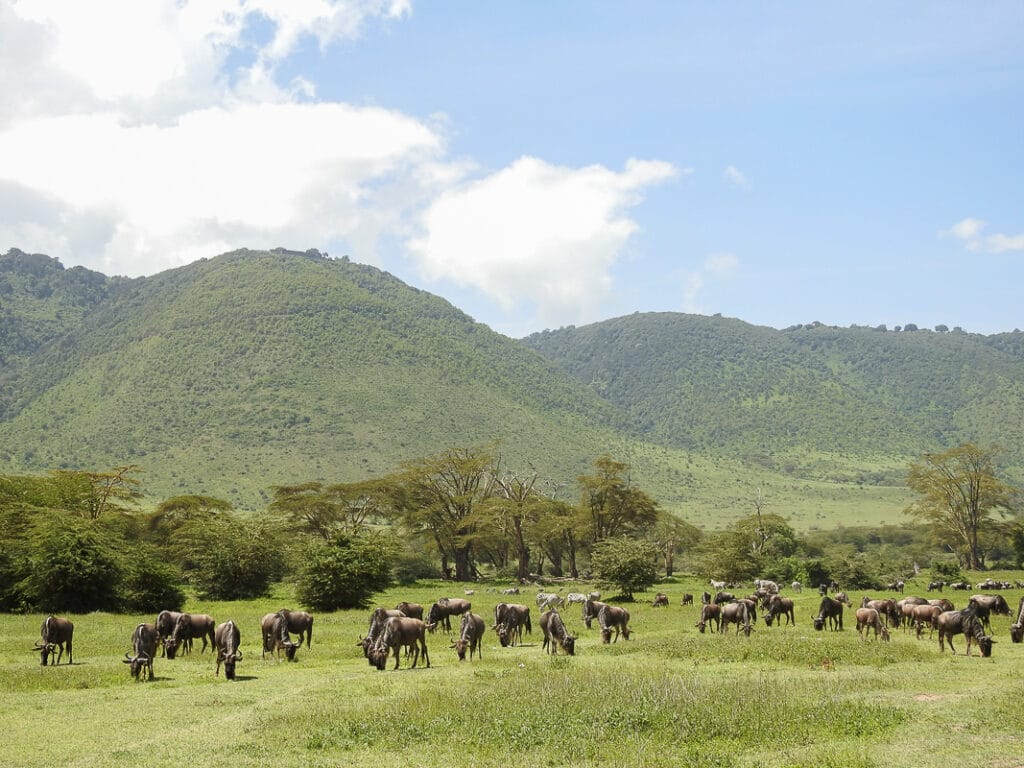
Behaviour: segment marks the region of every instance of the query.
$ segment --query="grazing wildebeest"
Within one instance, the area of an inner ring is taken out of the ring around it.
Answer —
[[[722,606],[721,615],[720,632],[724,634],[727,630],[730,623],[735,623],[737,626],[737,636],[742,628],[745,635],[749,636],[754,629],[751,623],[751,619],[748,602],[744,601],[739,601],[726,604]]]
[[[915,606],[928,604],[927,599],[915,596],[910,596],[901,599],[895,603],[901,620],[904,624],[905,632],[913,623],[912,613]]]
[[[925,626],[930,627],[929,640],[933,636],[934,632],[938,625],[937,622],[939,616],[944,612],[942,607],[929,604],[913,606],[910,618],[916,628],[916,636],[919,640],[922,637]]]
[[[261,632],[263,643],[263,659],[268,651],[273,655],[276,651],[277,661],[280,662],[281,650],[284,649],[287,661],[295,661],[296,651],[300,646],[292,641],[289,634],[287,617],[281,611],[264,615],[261,621]]]
[[[781,595],[775,594],[769,598],[767,611],[764,618],[767,624],[770,628],[775,620],[779,620],[779,626],[782,626],[782,617],[784,616],[789,624],[795,625],[794,601],[792,599],[783,597]]]
[[[406,616],[404,613],[397,609],[386,609],[382,607],[378,607],[372,612],[370,621],[366,636],[360,639],[359,645],[363,648],[364,657],[369,658],[369,650],[376,645],[383,631],[386,621],[390,618]]]
[[[424,609],[421,604],[406,601],[402,601],[394,608],[407,617],[412,618],[423,619],[423,613]]]
[[[587,629],[592,628],[592,620],[597,618],[600,610],[608,604],[590,598],[584,605],[582,618]]]
[[[865,639],[866,630],[874,629],[876,641],[881,634],[881,639],[885,641],[889,641],[890,637],[888,629],[883,623],[879,611],[874,608],[868,607],[861,607],[856,610],[856,628],[861,640]]]
[[[130,665],[130,672],[133,678],[139,679],[144,669],[147,673],[149,679],[153,680],[153,661],[156,654],[158,639],[158,634],[154,624],[140,623],[133,632],[131,639],[132,653],[126,652],[123,662]]]
[[[946,581],[941,581],[930,582],[927,587],[927,591],[937,591],[942,592],[943,587],[946,586]]]
[[[463,614],[471,610],[471,602],[461,598],[441,598],[430,607],[425,623],[428,631],[433,632],[441,623],[446,631],[451,631],[450,617]]]
[[[56,653],[56,657],[50,664],[59,664],[66,646],[69,659],[68,664],[72,664],[72,645],[74,629],[73,623],[67,619],[52,616],[48,616],[41,625],[41,642],[37,640],[32,650],[39,651],[41,656],[41,665],[46,666],[51,654]]]
[[[215,676],[219,676],[220,664],[224,664],[226,680],[235,680],[235,673],[236,663],[242,659],[242,653],[240,649],[240,631],[233,621],[229,620],[217,626],[214,633],[214,642],[213,649],[216,656],[216,663]]]
[[[979,614],[979,605],[972,600],[967,608],[957,611],[943,612],[938,619],[938,624],[940,652],[944,651],[944,639],[948,641],[952,654],[956,653],[952,640],[953,636],[961,633],[965,635],[967,646],[967,656],[971,655],[970,651],[972,643],[977,642],[983,657],[990,657],[994,639],[985,635],[984,626]]]
[[[693,594],[689,593],[684,593],[681,600],[680,605],[685,606],[693,605],[694,599]]]
[[[620,633],[627,642],[631,633],[628,625],[630,614],[626,609],[616,606],[606,605],[598,611],[598,621],[601,632],[603,643],[607,644],[612,641],[611,636],[614,628],[616,643]]]
[[[719,605],[730,602],[736,599],[734,594],[726,592],[720,591],[715,594],[713,601],[714,603]]]
[[[701,604],[704,605],[711,603],[712,596],[708,591],[703,591],[701,597]]]
[[[720,630],[721,622],[721,606],[717,604],[709,603],[702,606],[700,619],[695,625],[701,633],[704,633],[708,622],[714,622],[716,631]]]
[[[657,593],[653,600],[652,607],[665,607],[669,606],[669,599],[667,595],[663,593]]]
[[[482,661],[482,637],[485,631],[485,623],[481,616],[468,612],[462,615],[459,641],[452,640],[452,646],[455,650],[460,661],[465,661],[468,648],[470,662],[475,651]]]
[[[865,595],[861,602],[860,607],[865,608],[874,608],[884,620],[893,627],[898,626],[900,621],[900,614],[898,610],[894,599],[874,600]]]
[[[901,594],[904,592],[905,583],[901,580],[897,580],[897,581],[890,583],[885,586],[888,591],[893,591],[897,592]]]
[[[425,661],[426,667],[430,667],[429,657],[426,640],[426,626],[423,621],[406,617],[390,617],[386,622],[377,643],[371,648],[368,655],[370,664],[382,672],[386,667],[389,654],[394,652],[395,664],[394,669],[398,670],[400,662],[399,651],[402,647],[408,649],[413,653],[412,669],[416,667],[421,653]]]
[[[1012,624],[1010,629],[1011,639],[1013,643],[1021,643],[1024,639],[1024,597],[1022,597],[1019,604],[1018,613],[1016,621]]]
[[[155,623],[158,634],[158,641],[161,656],[165,655],[165,644],[167,640],[171,638],[177,620],[182,614],[179,612],[164,610],[157,615]]]
[[[814,618],[813,623],[814,629],[821,632],[825,627],[826,620],[828,621],[830,629],[834,631],[839,630],[843,630],[843,603],[827,596],[823,596],[818,615]]]
[[[1008,604],[1002,595],[985,595],[977,594],[972,596],[969,600],[977,605],[977,614],[983,625],[986,631],[991,631],[989,619],[990,612],[999,615],[1011,616],[1011,611]]]
[[[528,634],[532,634],[532,627],[529,607],[521,604],[498,603],[495,607],[495,623],[492,628],[497,634],[502,647],[514,646],[522,643],[522,636],[524,628]]]
[[[950,586],[954,590],[964,591],[968,591],[971,589],[971,585],[965,581],[958,581],[960,582],[955,582]]]
[[[544,638],[542,649],[549,650],[552,655],[556,655],[558,647],[562,648],[567,655],[574,655],[574,649],[575,637],[569,634],[558,611],[553,609],[541,614],[540,623]]]
[[[298,637],[298,641],[297,645],[301,647],[305,637],[306,648],[310,648],[314,617],[306,611],[296,611],[285,608],[279,611],[286,619],[288,632],[295,633]]]
[[[941,598],[939,599],[934,599],[928,600],[928,604],[940,607],[944,611],[950,611],[955,610],[955,606],[952,601],[946,598]]]
[[[213,618],[205,614],[192,614],[184,613],[179,615],[170,638],[164,641],[167,659],[174,659],[179,649],[185,652],[191,649],[193,639],[201,638],[203,642],[201,653],[206,651],[208,638],[212,651],[214,644],[215,623]]]

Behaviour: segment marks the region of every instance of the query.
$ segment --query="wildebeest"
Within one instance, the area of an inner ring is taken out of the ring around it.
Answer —
[[[165,642],[172,636],[175,625],[179,616],[182,616],[181,612],[162,610],[156,618],[155,624],[158,635],[158,641],[161,656],[165,655]]]
[[[300,646],[290,639],[287,618],[282,611],[264,615],[261,621],[261,632],[263,644],[263,659],[269,651],[273,656],[276,652],[277,660],[280,661],[281,650],[284,649],[287,661],[295,661],[296,651]]]
[[[567,655],[574,655],[574,649],[575,637],[569,634],[558,611],[553,609],[541,614],[540,623],[544,638],[542,649],[549,650],[552,655],[557,655],[557,650],[560,646]]]
[[[897,581],[887,584],[886,587],[887,590],[897,592],[902,594],[904,591],[905,583],[901,580],[897,580]]]
[[[215,676],[219,676],[220,664],[224,664],[226,680],[235,680],[235,673],[236,663],[242,660],[242,653],[240,649],[240,631],[233,621],[229,620],[217,626],[214,632],[214,641],[213,650],[216,655],[216,663]]]
[[[909,619],[914,623],[916,630],[916,636],[919,640],[922,637],[925,626],[930,627],[929,640],[933,635],[937,625],[938,618],[944,611],[943,607],[930,604],[914,605]]]
[[[928,604],[928,601],[924,598],[912,596],[899,599],[896,603],[896,607],[901,619],[904,623],[905,632],[913,623],[913,610],[915,606]]]
[[[887,627],[882,623],[880,612],[874,608],[866,607],[862,607],[857,609],[855,613],[856,621],[856,629],[862,641],[865,639],[865,634],[868,629],[874,629],[876,640],[881,634],[881,639],[885,641],[889,641],[890,637]]]
[[[744,601],[736,601],[722,606],[721,615],[720,632],[724,634],[727,630],[730,623],[735,623],[737,626],[737,636],[742,628],[747,637],[754,629],[751,623],[751,617],[748,602]]]
[[[420,604],[406,601],[401,601],[395,608],[407,617],[423,620],[424,607]]]
[[[716,631],[720,630],[721,622],[721,606],[717,604],[707,603],[702,606],[701,615],[699,620],[695,625],[701,633],[704,633],[708,622],[714,622]]]
[[[514,646],[522,643],[522,636],[524,628],[528,634],[532,634],[532,627],[529,607],[521,604],[498,603],[495,607],[495,623],[492,627],[497,634],[502,647]]]
[[[813,623],[814,629],[821,632],[825,626],[827,620],[832,631],[843,630],[843,603],[827,596],[823,596],[818,615],[814,618]]]
[[[952,589],[962,591],[968,591],[971,589],[971,585],[965,581],[960,581],[958,582],[954,582],[951,586]]]
[[[782,616],[786,617],[787,623],[795,625],[794,601],[792,599],[783,597],[780,595],[776,594],[771,596],[768,602],[768,607],[764,617],[767,626],[771,626],[776,619],[781,627],[782,624]]]
[[[594,599],[590,599],[584,604],[582,618],[587,629],[590,629],[592,625],[592,620],[597,618],[601,608],[605,607],[607,604]]]
[[[368,656],[371,665],[381,671],[386,668],[388,656],[392,651],[395,659],[394,669],[398,669],[400,664],[399,649],[406,648],[413,653],[412,669],[416,667],[421,653],[425,661],[426,667],[430,667],[429,657],[426,640],[426,626],[423,621],[406,617],[390,617],[385,623],[383,631],[376,643],[369,651]]]
[[[669,599],[667,595],[663,593],[657,593],[653,600],[652,607],[667,607],[669,604]]]
[[[1008,604],[1002,595],[987,595],[975,594],[969,600],[969,604],[974,602],[977,606],[977,614],[983,625],[986,631],[991,631],[989,619],[990,612],[999,615],[1011,616],[1011,611]]]
[[[1022,597],[1019,604],[1018,613],[1016,621],[1012,624],[1010,629],[1011,639],[1013,643],[1021,643],[1024,639],[1024,597]]]
[[[296,634],[298,638],[297,646],[302,647],[304,637],[307,650],[311,645],[311,640],[314,617],[306,611],[296,611],[285,608],[277,612],[284,616],[287,622],[287,628],[288,632]]]
[[[901,616],[894,599],[874,600],[865,595],[861,602],[860,607],[865,608],[874,608],[884,620],[889,624],[894,627],[899,625]]]
[[[967,656],[971,655],[970,651],[972,643],[977,642],[983,657],[991,657],[993,638],[986,636],[983,624],[979,614],[979,605],[972,600],[967,608],[957,611],[944,612],[938,618],[938,624],[940,652],[944,650],[944,640],[948,640],[951,652],[956,653],[952,640],[953,636],[961,633],[965,635],[967,647]]]
[[[465,661],[468,648],[469,657],[471,661],[475,651],[482,661],[482,637],[485,631],[485,623],[481,616],[468,612],[462,615],[459,641],[452,640],[452,646],[455,650],[460,661]]]
[[[66,646],[69,659],[68,664],[72,664],[72,645],[74,629],[73,623],[67,619],[50,615],[44,620],[41,626],[41,641],[36,641],[35,645],[32,650],[39,651],[41,656],[41,665],[46,666],[49,658],[56,652],[56,658],[50,663],[54,665],[59,664]]]
[[[938,581],[930,582],[927,587],[927,591],[933,591],[933,590],[941,592],[946,585],[946,581]]]
[[[359,644],[363,648],[364,657],[369,658],[369,650],[376,645],[384,629],[385,624],[389,618],[398,617],[403,617],[404,613],[397,609],[386,609],[382,607],[378,607],[372,612],[369,625],[366,636],[361,638]]]
[[[693,594],[689,593],[684,593],[681,600],[680,605],[683,606],[693,605],[694,599]]]
[[[428,631],[433,632],[440,623],[446,631],[451,631],[450,617],[463,614],[471,610],[471,602],[461,598],[441,598],[430,607],[425,623]]]
[[[928,604],[940,607],[944,611],[950,611],[955,610],[955,606],[952,601],[946,598],[940,598],[938,599],[934,599],[928,600]]]
[[[598,621],[601,632],[603,643],[607,644],[612,641],[612,632],[614,628],[616,643],[620,633],[627,642],[631,633],[628,625],[630,614],[626,609],[616,606],[606,605],[598,611]]]
[[[164,641],[167,658],[174,659],[179,649],[185,652],[191,649],[192,640],[201,638],[203,642],[201,653],[206,651],[208,638],[212,650],[214,646],[215,622],[213,618],[205,614],[195,614],[183,613],[178,616],[171,636]]]
[[[144,670],[148,673],[148,679],[153,680],[153,663],[157,648],[158,640],[158,635],[155,624],[139,623],[133,632],[131,639],[132,653],[126,652],[123,662],[130,665],[130,673],[137,681]]]

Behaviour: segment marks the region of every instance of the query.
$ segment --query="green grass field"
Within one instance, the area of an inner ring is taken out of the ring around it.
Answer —
[[[367,665],[357,644],[368,623],[369,610],[317,615],[312,648],[300,650],[296,664],[261,659],[258,618],[292,602],[285,588],[270,599],[236,603],[190,602],[185,609],[240,624],[244,654],[233,683],[216,677],[210,652],[155,662],[156,681],[134,682],[122,662],[134,625],[153,616],[75,615],[74,665],[42,668],[33,647],[43,616],[0,615],[0,766],[7,768],[69,766],[273,766],[279,768],[349,765],[410,766],[849,766],[1024,766],[1020,711],[1024,696],[1024,646],[1010,643],[1008,617],[992,617],[997,642],[991,659],[939,653],[937,640],[919,640],[896,629],[891,643],[859,640],[848,609],[845,632],[814,632],[810,624],[820,599],[809,591],[797,596],[797,626],[767,628],[762,620],[751,637],[699,633],[694,626],[699,607],[679,607],[683,591],[699,596],[704,586],[691,579],[658,586],[671,597],[670,608],[651,608],[652,591],[631,604],[633,639],[604,646],[596,629],[585,630],[576,605],[563,612],[569,630],[578,636],[576,657],[543,654],[533,588],[512,599],[479,585],[471,599],[488,624],[481,660],[458,663],[446,632],[429,636],[431,668],[380,672]],[[501,649],[491,628],[494,605],[505,598],[531,605],[535,631],[523,647]],[[427,583],[379,594],[377,604],[393,607],[402,598],[428,605],[442,595],[463,596],[459,585]],[[1015,589],[1003,595],[1014,608],[1023,592]],[[906,592],[925,595],[923,577]],[[945,594],[961,607],[966,593]],[[564,593],[590,585],[563,585]]]

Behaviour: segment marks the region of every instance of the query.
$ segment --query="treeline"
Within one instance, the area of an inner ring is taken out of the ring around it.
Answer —
[[[483,578],[523,582],[545,577],[589,578],[625,598],[680,570],[737,583],[763,578],[812,584],[833,580],[849,588],[876,589],[925,567],[944,577],[960,577],[961,562],[936,526],[888,526],[873,530],[847,529],[799,535],[783,516],[766,511],[771,501],[758,494],[751,497],[752,514],[710,534],[662,510],[654,499],[630,481],[630,466],[607,455],[599,456],[572,489],[554,488],[535,472],[511,472],[494,449],[454,449],[407,464],[384,478],[330,485],[314,482],[272,488],[272,500],[260,514],[240,515],[226,501],[197,494],[169,497],[150,512],[137,511],[140,469],[132,464],[101,473],[62,470],[33,476],[0,476],[0,611],[142,611],[181,608],[187,586],[201,598],[227,600],[260,597],[278,580],[292,580],[303,606],[320,610],[368,606],[373,594],[394,581],[408,583],[424,577],[468,582]],[[1006,528],[983,528],[979,545],[988,561],[998,567],[1016,567],[1024,556],[1024,538],[1018,525],[1009,536]]]

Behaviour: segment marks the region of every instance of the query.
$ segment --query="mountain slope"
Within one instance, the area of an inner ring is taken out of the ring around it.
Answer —
[[[337,481],[391,471],[403,460],[422,457],[451,446],[474,446],[500,439],[502,452],[514,467],[529,461],[573,478],[590,462],[597,433],[622,424],[620,413],[529,349],[484,327],[436,296],[413,289],[373,268],[311,254],[240,251],[120,285],[103,304],[82,319],[80,327],[44,347],[14,373],[0,438],[7,451],[0,458],[9,468],[99,467],[133,461],[146,469],[146,490],[159,495],[185,491],[220,495],[242,505],[257,505],[266,486],[317,477]]]

